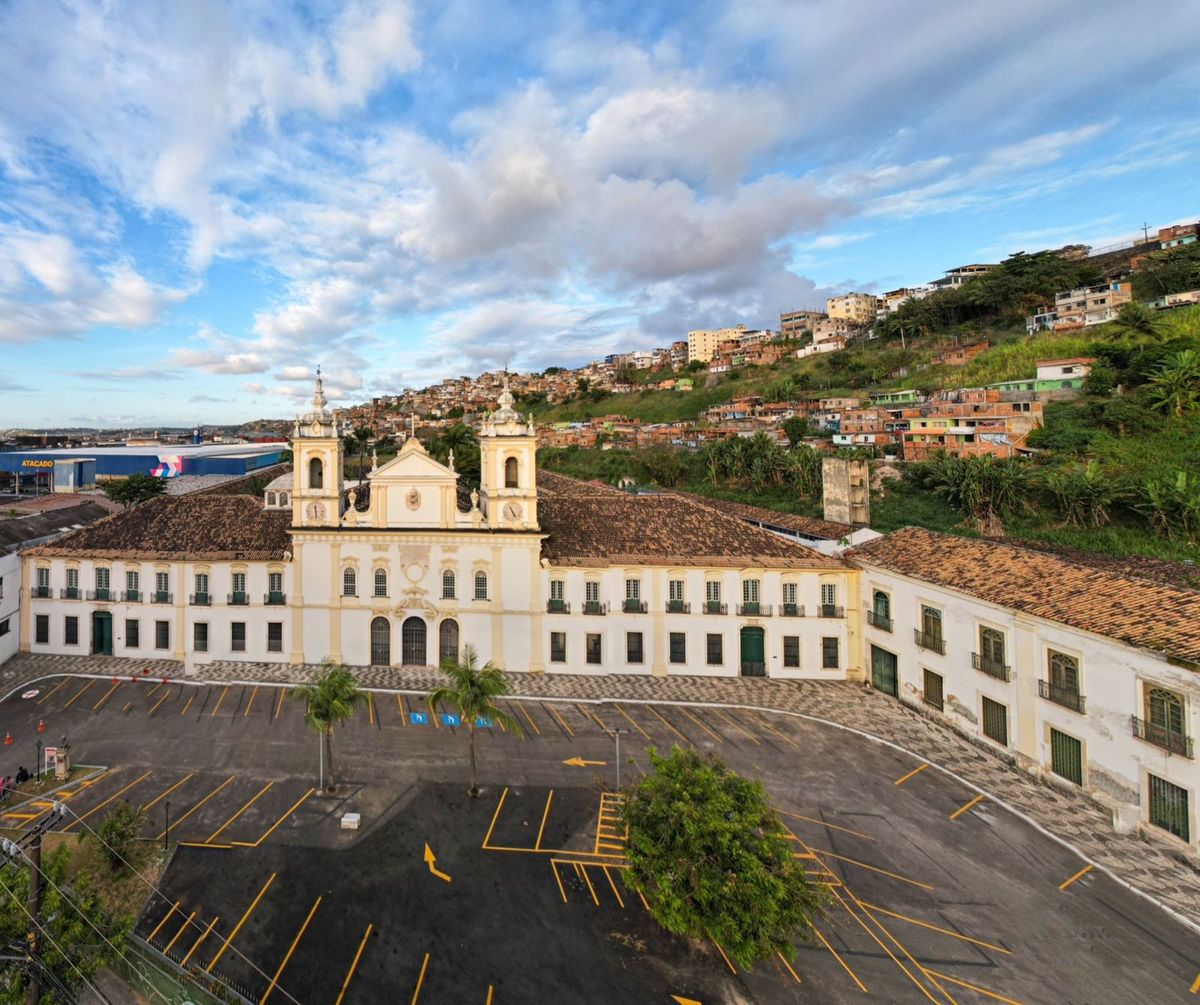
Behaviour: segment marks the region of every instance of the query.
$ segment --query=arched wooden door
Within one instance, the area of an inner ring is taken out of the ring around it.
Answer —
[[[425,621],[418,617],[410,617],[404,621],[402,628],[402,665],[414,666],[422,666],[427,664],[427,630]]]
[[[455,619],[447,619],[441,622],[439,630],[439,665],[447,661],[457,662],[459,655],[459,627]]]
[[[390,651],[390,624],[387,618],[377,617],[371,621],[370,632],[370,661],[371,665],[387,666],[391,664]]]

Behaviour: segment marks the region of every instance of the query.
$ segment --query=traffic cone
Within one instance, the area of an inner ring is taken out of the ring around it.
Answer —
[[[115,685],[119,683],[119,678],[114,676],[112,679],[112,683]]]
[[[37,731],[40,733],[44,733],[46,728],[45,725],[44,720],[39,720]]]
[[[13,742],[11,735],[11,733],[6,731],[4,741],[5,745],[11,745]]]

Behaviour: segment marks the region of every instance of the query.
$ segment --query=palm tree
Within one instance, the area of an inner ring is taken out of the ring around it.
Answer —
[[[448,658],[442,661],[441,669],[450,679],[450,683],[437,688],[430,692],[427,699],[431,711],[436,712],[440,706],[447,704],[457,707],[468,736],[470,775],[469,796],[476,797],[480,794],[476,778],[475,731],[479,718],[491,718],[517,737],[524,737],[519,723],[494,703],[495,699],[509,692],[508,684],[499,668],[489,661],[481,668],[477,667],[478,657],[475,648],[467,643],[458,659]]]
[[[1113,322],[1115,326],[1129,333],[1156,337],[1160,337],[1164,331],[1161,317],[1156,311],[1145,304],[1137,301],[1130,301],[1120,306],[1117,319]]]
[[[350,717],[356,706],[367,701],[366,693],[358,688],[355,678],[344,666],[327,663],[325,671],[311,684],[291,689],[290,696],[306,703],[305,723],[324,737],[325,757],[328,768],[327,792],[335,792],[335,784],[332,751],[332,739],[335,727]]]
[[[358,456],[359,461],[358,466],[358,477],[360,484],[362,481],[366,450],[373,433],[370,427],[364,426],[360,426],[353,432],[352,437]]]
[[[1162,364],[1149,381],[1153,407],[1163,409],[1178,419],[1194,411],[1200,404],[1200,350],[1184,350],[1173,355]]]

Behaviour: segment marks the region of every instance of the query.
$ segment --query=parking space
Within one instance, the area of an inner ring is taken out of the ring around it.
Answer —
[[[712,1003],[839,1002],[1095,1002],[1144,1000],[1189,1001],[1200,965],[1197,937],[977,792],[898,751],[794,717],[736,708],[510,699],[503,703],[526,739],[487,721],[476,730],[482,798],[465,796],[465,730],[452,712],[433,713],[422,696],[378,692],[338,730],[334,745],[339,791],[333,798],[315,792],[319,737],[304,725],[302,706],[277,688],[72,679],[47,683],[33,699],[13,698],[0,709],[17,743],[68,732],[76,759],[104,769],[67,786],[72,833],[97,823],[118,798],[147,809],[146,838],[163,840],[167,804],[179,849],[160,890],[137,925],[138,934],[191,970],[218,975],[255,1002],[374,1002],[670,1001],[672,995]],[[624,841],[615,782],[617,729],[625,778],[647,768],[646,748],[683,744],[716,754],[763,783],[789,829],[795,856],[828,894],[828,906],[792,961],[780,957],[741,974],[716,947],[665,935],[623,881]],[[337,820],[348,810],[362,815],[361,831],[341,830]],[[31,815],[44,809],[31,804],[7,810]]]

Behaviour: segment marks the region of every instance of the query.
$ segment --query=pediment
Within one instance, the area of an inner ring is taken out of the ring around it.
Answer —
[[[409,439],[403,446],[397,456],[369,474],[369,480],[372,484],[393,482],[434,481],[457,483],[458,474],[429,455],[417,440]]]

